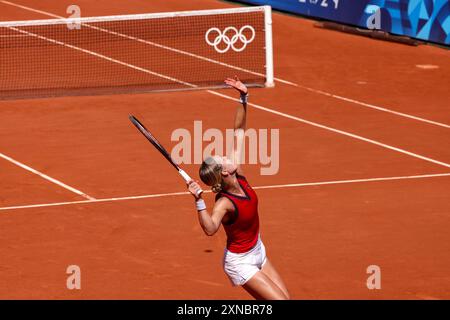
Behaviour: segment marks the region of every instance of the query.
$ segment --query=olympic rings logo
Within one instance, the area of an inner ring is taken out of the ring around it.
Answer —
[[[222,53],[228,52],[230,48],[236,52],[242,52],[254,39],[256,34],[254,28],[249,25],[244,25],[239,31],[234,27],[228,27],[223,30],[223,32],[219,29],[215,27],[211,28],[206,32],[205,36],[205,40],[207,44],[214,47],[217,52]],[[247,38],[243,31],[250,30],[251,34],[250,38]],[[210,40],[210,34],[217,34],[213,41]],[[222,42],[225,44],[225,48],[221,48],[220,45]],[[234,46],[239,42],[243,44],[239,46]]]

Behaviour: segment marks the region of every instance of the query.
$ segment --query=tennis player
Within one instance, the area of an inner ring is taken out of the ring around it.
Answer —
[[[195,199],[200,224],[204,232],[209,236],[215,235],[222,223],[227,235],[227,244],[224,252],[223,267],[225,272],[234,286],[241,286],[256,299],[278,300],[290,299],[288,291],[279,274],[266,256],[266,251],[260,235],[258,209],[258,200],[257,195],[243,175],[243,171],[239,164],[242,151],[240,147],[243,143],[236,143],[234,148],[233,161],[225,157],[216,156],[205,159],[200,168],[199,173],[201,180],[207,185],[212,187],[212,192],[217,193],[211,215],[207,212],[205,203],[198,191],[201,190],[199,183],[192,180],[188,182],[188,188]],[[239,91],[242,105],[239,105],[235,118],[234,133],[243,133],[246,125],[246,114],[248,95],[248,88],[236,77],[226,79],[225,83]],[[235,134],[239,137],[243,135]]]

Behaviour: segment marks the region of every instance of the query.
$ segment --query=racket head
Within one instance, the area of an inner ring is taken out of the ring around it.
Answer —
[[[172,159],[170,155],[167,151],[151,133],[135,116],[131,115],[129,115],[129,119],[135,126],[152,144],[178,171],[179,173],[187,183],[191,180],[192,180],[187,173],[178,166]],[[197,196],[200,196],[203,192],[203,190],[200,190],[197,192]]]
[[[146,137],[148,141],[152,143],[152,144],[177,170],[180,170],[179,166],[173,161],[170,155],[167,151],[151,133],[135,116],[131,115],[129,115],[129,119],[138,130]]]

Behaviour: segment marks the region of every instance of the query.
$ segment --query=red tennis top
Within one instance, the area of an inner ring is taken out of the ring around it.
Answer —
[[[245,196],[237,195],[222,191],[216,195],[216,201],[222,197],[226,197],[233,203],[235,210],[233,217],[228,223],[222,223],[227,235],[227,249],[234,253],[243,253],[248,251],[255,246],[258,240],[259,234],[258,197],[247,181],[245,177],[237,175],[237,179],[241,187],[245,194]]]

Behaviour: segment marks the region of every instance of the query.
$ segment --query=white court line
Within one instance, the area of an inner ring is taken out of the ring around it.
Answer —
[[[255,108],[287,118],[337,133],[373,144],[411,156],[423,160],[446,167],[450,168],[450,164],[449,164],[436,160],[402,149],[395,147],[370,139],[344,131],[323,125],[297,117],[284,113],[252,103],[247,104]],[[188,86],[193,88],[198,86],[158,73],[115,59],[75,46],[67,44],[63,42],[39,35],[13,27],[9,27],[9,28],[18,32],[30,35],[34,37],[82,52],[102,59],[146,73]],[[230,96],[213,91],[207,90],[208,93],[231,100],[239,102],[239,100]]]
[[[442,177],[450,176],[450,173],[442,173],[440,174],[430,174],[422,175],[402,176],[392,177],[370,178],[364,179],[342,180],[317,182],[290,184],[273,185],[263,186],[256,186],[252,189],[271,189],[284,188],[303,187],[327,185],[358,183],[389,181],[414,179],[418,179]],[[119,197],[79,201],[52,203],[39,204],[18,206],[0,207],[0,211],[37,208],[73,205],[80,204],[87,204],[107,202],[125,201],[143,199],[167,197],[187,195],[191,194],[188,192],[177,192],[173,193],[166,193],[145,195],[137,196]],[[204,193],[211,193],[211,190],[205,190]]]
[[[380,146],[381,147],[399,152],[416,158],[440,165],[445,167],[450,168],[450,164],[443,162],[427,157],[399,148],[395,147],[370,139],[361,136],[337,129],[323,125],[294,116],[249,102],[248,105],[252,106],[255,108],[284,117],[317,127],[323,129],[347,136],[356,139]],[[239,100],[235,98],[219,93],[214,91],[208,90],[209,93],[231,100],[239,102]]]
[[[377,106],[375,105],[362,102],[352,99],[337,95],[319,90],[300,85],[298,87],[315,93],[334,98],[340,100],[356,104],[373,109],[393,114],[411,119],[415,120],[446,128],[450,128],[450,125],[434,121],[404,113]]]
[[[318,186],[323,185],[346,184],[353,183],[370,182],[389,181],[398,180],[417,179],[426,178],[443,177],[450,176],[450,173],[444,173],[440,174],[417,175],[409,176],[386,177],[378,178],[359,179],[347,180],[329,181],[321,182],[315,182],[309,183],[291,184],[277,185],[273,185],[254,187],[254,189],[270,189],[292,187]]]
[[[0,153],[0,157],[20,167],[41,177],[42,178],[47,180],[55,184],[87,199],[89,199],[89,201],[96,200],[95,198],[88,195],[62,182],[51,177],[32,168],[10,157],[5,155],[2,153]]]
[[[302,85],[297,84],[289,81],[277,78],[273,78],[278,82],[300,88],[311,92],[362,106],[384,112],[426,123],[446,128],[450,128],[450,125],[434,121],[404,113],[392,110],[382,107],[337,95],[320,90],[315,89]],[[134,37],[93,26],[84,24],[86,26],[98,30],[144,43],[175,52],[183,54],[213,63],[214,63],[238,70],[263,77],[266,75],[249,70],[228,64],[215,60],[201,56],[185,51],[166,46],[153,42]],[[66,19],[66,18],[49,12],[36,9],[26,6],[21,5],[8,1],[1,0],[0,2],[8,5],[17,7],[26,10],[48,16],[60,19]]]

